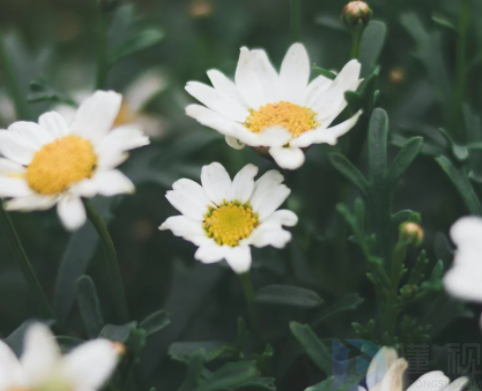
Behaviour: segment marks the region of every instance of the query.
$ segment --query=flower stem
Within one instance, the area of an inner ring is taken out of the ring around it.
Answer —
[[[291,34],[293,42],[300,42],[302,38],[302,0],[291,0],[290,14],[291,12]]]
[[[128,318],[128,313],[124,290],[123,284],[119,267],[115,248],[112,239],[104,222],[93,206],[89,201],[84,199],[84,203],[86,208],[88,217],[94,226],[102,241],[104,247],[106,260],[107,260],[107,266],[112,287],[113,294],[117,302],[118,311],[119,317],[121,322],[127,322]]]
[[[469,0],[461,0],[459,16],[459,25],[457,50],[456,65],[456,80],[454,96],[454,106],[453,123],[452,128],[454,132],[460,129],[460,124],[462,117],[466,84],[466,62],[467,40],[467,36],[469,12]]]
[[[357,59],[359,58],[361,42],[363,34],[365,27],[362,23],[358,23],[354,28],[353,26],[352,36],[352,40],[351,59]]]
[[[0,225],[6,238],[11,251],[16,261],[20,267],[25,278],[32,292],[35,296],[42,307],[42,310],[46,317],[50,319],[55,319],[55,314],[36,276],[32,266],[13,224],[8,214],[4,209],[2,204],[0,202]]]
[[[255,303],[255,295],[250,276],[249,272],[239,274],[240,281],[242,286],[246,301],[249,320],[250,320],[251,328],[254,336],[256,337],[258,329],[258,326]]]
[[[96,89],[103,89],[106,83],[109,65],[108,65],[106,41],[106,13],[99,4],[97,10],[97,67],[96,80],[95,85]]]

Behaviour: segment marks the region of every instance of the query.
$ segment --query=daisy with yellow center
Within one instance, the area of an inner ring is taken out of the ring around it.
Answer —
[[[18,121],[5,130],[0,130],[0,153],[6,158],[0,158],[0,197],[12,198],[6,204],[6,209],[26,211],[47,209],[57,204],[57,211],[62,222],[67,229],[74,230],[83,225],[86,220],[86,215],[81,197],[92,197],[98,194],[108,196],[134,192],[134,187],[130,180],[115,168],[128,158],[126,151],[149,144],[149,140],[137,127],[126,125],[112,129],[121,107],[122,96],[114,92],[98,91],[81,104],[70,124],[58,112],[50,112],[41,116],[38,123]]]
[[[223,166],[217,162],[202,168],[201,185],[189,179],[181,179],[173,184],[173,190],[167,192],[166,198],[182,215],[170,217],[160,226],[160,230],[171,230],[174,234],[192,242],[199,247],[195,254],[195,258],[204,263],[214,263],[225,259],[233,270],[239,274],[247,272],[251,265],[251,253],[250,246],[263,247],[270,245],[277,248],[283,248],[291,239],[291,234],[282,226],[294,226],[297,222],[297,216],[289,210],[277,210],[290,194],[290,189],[283,184],[284,177],[276,170],[270,170],[256,181],[254,179],[258,172],[258,168],[250,164],[244,167],[232,180]]]
[[[75,348],[69,353],[63,356],[53,334],[47,327],[39,323],[32,325],[27,329],[22,357],[18,359],[8,346],[0,340],[0,391],[95,391],[100,390],[116,369],[118,359],[118,353],[113,342],[103,339],[98,339],[87,342]]]
[[[205,126],[213,128],[226,136],[227,143],[234,148],[239,149],[247,145],[254,147],[265,147],[280,167],[288,169],[297,169],[304,163],[305,157],[302,149],[314,144],[327,143],[332,145],[355,125],[362,112],[357,113],[349,119],[334,126],[331,125],[347,105],[344,95],[348,91],[355,91],[360,83],[360,74],[361,66],[356,59],[346,64],[334,81],[321,75],[309,82],[311,65],[306,49],[302,44],[293,44],[284,58],[279,74],[275,69],[264,50],[242,48],[235,76],[234,83],[218,70],[211,70],[207,72],[213,87],[197,82],[187,82],[186,91],[204,105],[193,104],[186,108],[186,113]]]

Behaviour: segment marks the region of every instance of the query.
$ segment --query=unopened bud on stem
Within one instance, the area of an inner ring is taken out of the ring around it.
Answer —
[[[400,226],[400,236],[414,244],[417,247],[421,245],[424,239],[424,232],[422,228],[417,224],[413,222],[406,222]]]
[[[342,19],[347,26],[353,28],[361,24],[364,26],[368,25],[373,13],[369,6],[365,2],[361,1],[352,1],[345,6],[342,12]]]

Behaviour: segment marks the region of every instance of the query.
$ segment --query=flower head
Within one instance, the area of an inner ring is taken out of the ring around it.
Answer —
[[[365,27],[371,19],[373,13],[368,4],[362,1],[352,1],[345,6],[342,12],[342,18],[346,25],[350,27],[355,27],[361,22]]]
[[[94,95],[85,100],[78,109],[74,119],[70,124],[58,112],[50,112],[42,115],[37,123],[20,121],[13,124],[6,130],[0,130],[0,152],[6,158],[0,158],[0,197],[12,198],[6,204],[6,209],[26,211],[47,209],[57,204],[57,211],[62,222],[67,229],[74,230],[85,224],[86,216],[81,197],[92,197],[98,194],[108,196],[134,192],[134,186],[131,181],[115,168],[127,159],[128,155],[125,151],[149,144],[149,140],[140,130],[132,126],[123,126],[112,129],[116,117],[120,109],[122,96],[114,92],[97,91]]]
[[[360,83],[359,75],[361,67],[357,60],[353,60],[346,64],[334,81],[324,76],[319,76],[309,83],[310,71],[310,61],[305,47],[301,44],[293,44],[289,50],[278,73],[270,62],[265,50],[250,50],[242,47],[234,82],[217,70],[211,70],[207,72],[214,88],[198,82],[187,82],[186,90],[204,105],[193,104],[186,108],[186,113],[202,124],[218,131],[226,136],[227,143],[238,150],[246,145],[256,148],[266,149],[280,167],[288,169],[297,169],[304,163],[305,157],[302,149],[318,143],[336,144],[338,138],[350,130],[356,123],[361,113],[356,114],[346,121],[332,127],[329,127],[347,105],[344,95],[347,91],[355,91]]]
[[[99,390],[114,372],[118,361],[118,355],[111,341],[100,339],[87,342],[74,349],[63,357],[54,337],[48,328],[41,324],[33,324],[27,331],[24,344],[24,350],[20,361],[6,344],[0,341],[0,391],[25,390],[47,390],[72,391]]]
[[[173,190],[167,192],[166,197],[171,204],[183,214],[169,218],[160,226],[161,230],[171,230],[174,234],[192,242],[199,247],[194,257],[204,263],[214,263],[225,259],[236,274],[248,271],[251,265],[251,255],[250,246],[263,247],[270,245],[281,249],[291,240],[291,234],[283,229],[283,226],[294,226],[297,222],[297,216],[289,210],[277,210],[290,194],[290,190],[282,183],[284,178],[278,171],[272,170],[267,172],[255,182],[254,178],[258,172],[258,168],[249,164],[238,173],[232,181],[224,167],[218,163],[213,163],[202,168],[201,185],[189,179],[181,179],[173,184]]]

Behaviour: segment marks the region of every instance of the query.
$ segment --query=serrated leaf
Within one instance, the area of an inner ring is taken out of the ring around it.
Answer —
[[[314,291],[304,288],[286,285],[272,285],[261,288],[256,294],[256,301],[260,303],[268,304],[292,306],[304,308],[313,308],[317,307],[323,303],[322,298]]]
[[[421,151],[423,144],[423,137],[414,137],[407,142],[402,148],[390,166],[388,174],[388,178],[391,182],[393,186],[398,182],[400,178],[412,163]]]
[[[363,33],[360,50],[359,60],[362,65],[362,71],[361,76],[364,77],[368,76],[375,68],[385,43],[387,30],[385,23],[378,21],[371,21],[366,28]]]
[[[148,336],[152,335],[165,328],[170,324],[170,315],[164,310],[160,310],[150,315],[142,321],[140,322],[139,327],[145,330],[147,335]]]
[[[104,325],[104,323],[99,300],[94,282],[89,276],[82,276],[77,282],[77,301],[82,319],[88,336],[91,338],[97,337],[101,331]]]
[[[337,153],[331,153],[328,155],[330,161],[333,166],[353,184],[358,187],[361,192],[365,195],[367,195],[369,186],[368,182],[361,172],[346,158],[342,155]]]
[[[384,109],[376,108],[372,113],[369,124],[368,139],[368,156],[369,176],[372,183],[378,183],[384,180],[387,172],[387,147],[388,125],[388,116]]]
[[[330,376],[332,371],[332,356],[324,344],[318,338],[309,325],[305,325],[295,322],[290,322],[290,328],[292,333],[299,342],[316,365],[328,376]]]
[[[240,388],[247,381],[257,376],[258,372],[254,361],[240,361],[238,362],[228,363],[214,372],[199,386],[194,391],[209,391],[228,390]]]

